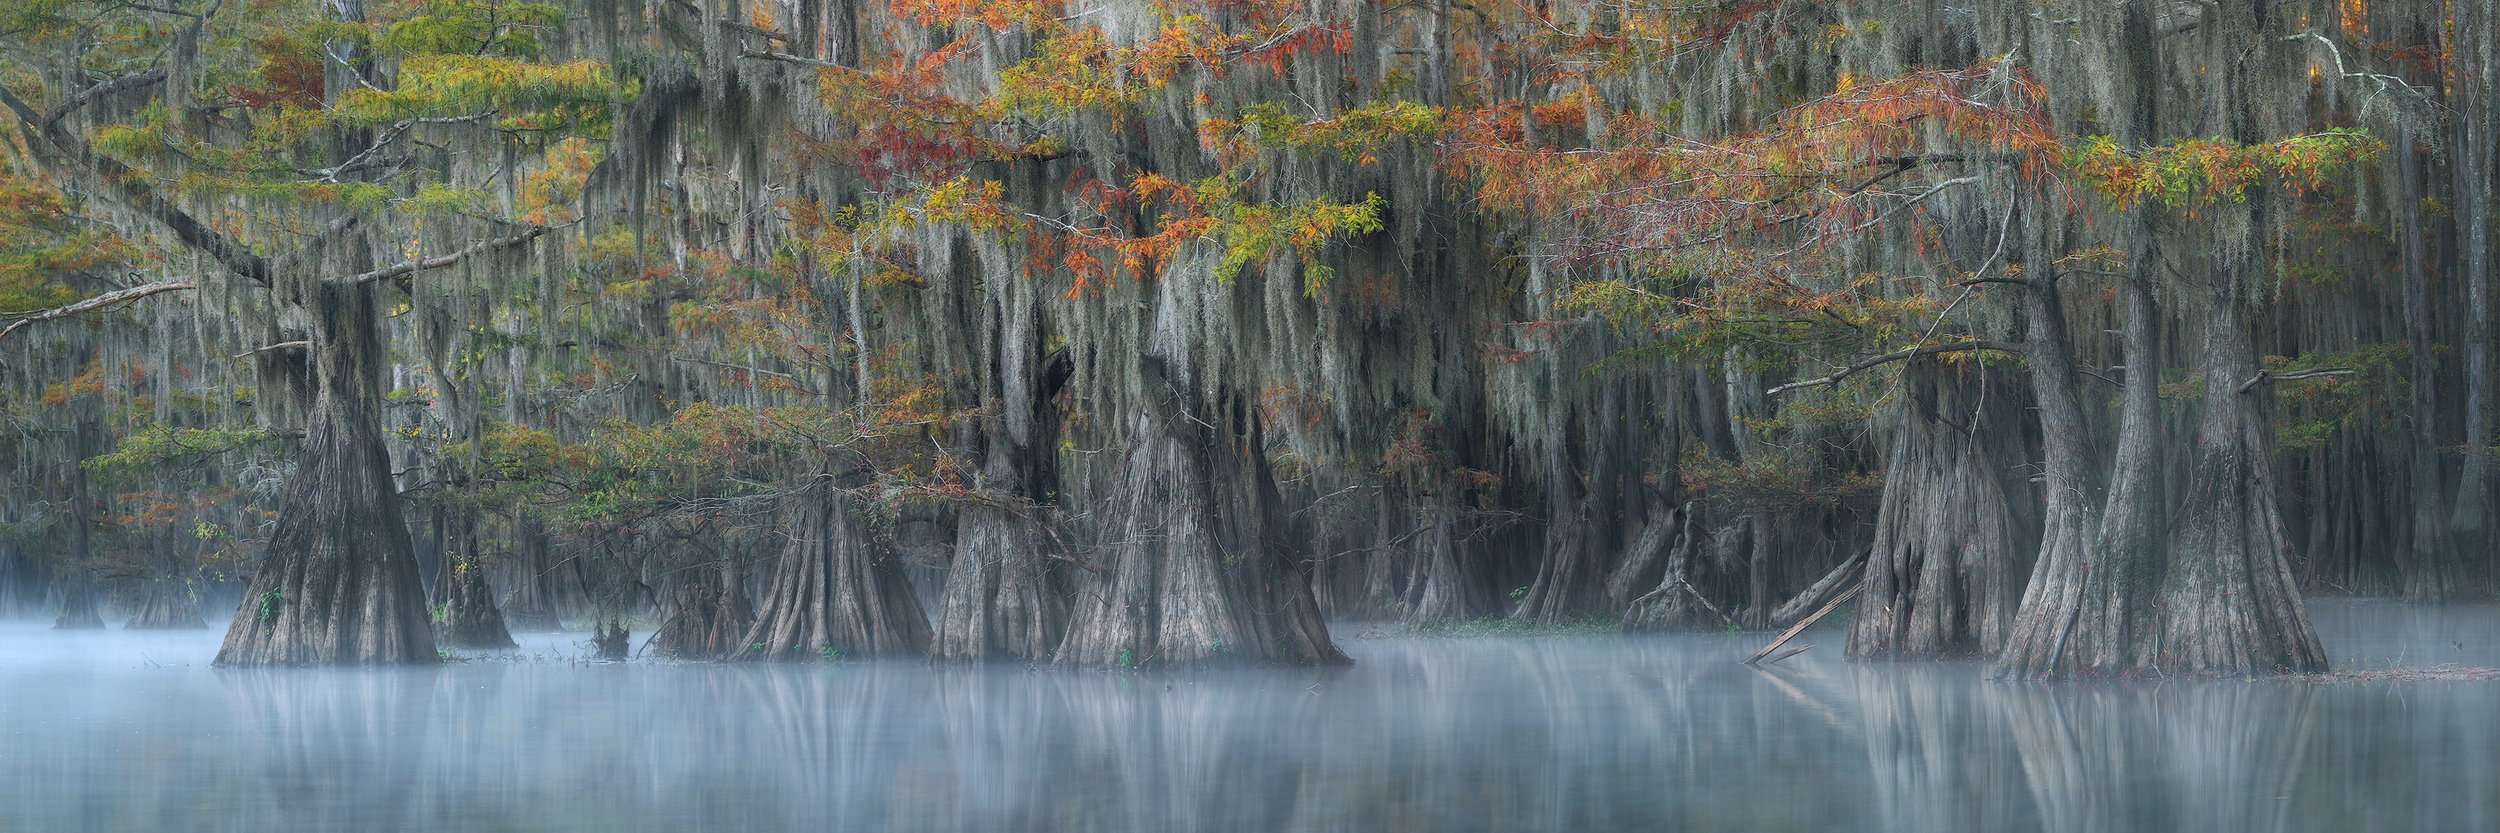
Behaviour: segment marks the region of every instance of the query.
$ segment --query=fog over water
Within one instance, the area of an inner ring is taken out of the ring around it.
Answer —
[[[0,831],[326,831],[1043,830],[1096,831],[1945,830],[2500,830],[2500,682],[2152,682],[2052,686],[1991,682],[1981,664],[1859,664],[1840,660],[1838,630],[1804,636],[1820,647],[1767,671],[1738,664],[1762,634],[1417,638],[1338,628],[1354,668],[1129,674],[867,662],[791,666],[581,662],[583,634],[524,635],[519,654],[417,670],[210,670],[215,633],[54,632],[41,622],[0,623]],[[2500,664],[2500,609],[2324,601],[2311,606],[2339,669]]]

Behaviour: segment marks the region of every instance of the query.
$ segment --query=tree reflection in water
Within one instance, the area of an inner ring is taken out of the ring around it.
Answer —
[[[1347,639],[1353,668],[1122,673],[938,665],[912,661],[777,664],[466,662],[433,669],[216,671],[107,659],[141,644],[149,656],[214,651],[215,635],[79,634],[0,625],[0,830],[405,831],[591,829],[629,833],[690,830],[1339,831],[1686,830],[2295,831],[2500,829],[2500,687],[2486,683],[2130,682],[2046,686],[1992,681],[1981,663],[1843,663],[1824,648],[1760,671],[1736,663],[1758,639],[1709,635]],[[2363,644],[2380,657],[2450,646],[2433,660],[2492,664],[2439,635],[2492,630],[2500,611],[2458,607],[2438,616],[2358,617],[2352,605],[2321,605],[2331,645]],[[2342,633],[2402,633],[2341,642]]]

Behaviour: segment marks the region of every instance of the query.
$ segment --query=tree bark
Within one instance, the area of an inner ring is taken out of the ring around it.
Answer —
[[[401,513],[383,435],[382,369],[386,361],[374,282],[335,282],[326,278],[362,274],[373,266],[371,250],[362,238],[353,236],[328,244],[314,260],[318,270],[262,277],[288,302],[301,309],[311,322],[310,356],[315,384],[302,460],[282,493],[277,523],[215,661],[220,666],[370,663],[431,663],[439,661],[414,548]],[[370,62],[345,42],[329,41],[325,88],[332,100],[361,83]],[[335,22],[362,23],[363,0],[327,0],[324,13]],[[370,131],[347,128],[330,137],[332,149],[343,156],[369,145]]]
[[[539,523],[526,519],[515,520],[512,528],[513,542],[516,552],[509,565],[508,591],[501,606],[509,629],[516,632],[563,631],[562,618],[579,611],[585,594],[573,559],[559,556],[553,549],[551,537]]]
[[[448,525],[443,540],[444,562],[436,590],[439,600],[443,643],[455,647],[478,649],[509,649],[517,647],[511,637],[489,587],[474,520],[463,510],[437,509],[459,516]]]
[[[2463,454],[2446,535],[2463,560],[2489,562],[2494,556],[2490,526],[2490,410],[2500,382],[2495,380],[2490,355],[2494,328],[2489,285],[2492,262],[2492,209],[2495,167],[2500,165],[2500,156],[2495,156],[2495,113],[2490,86],[2500,65],[2500,43],[2495,40],[2493,12],[2487,3],[2463,3],[2456,5],[2452,73],[2456,93],[2452,168],[2455,178],[2460,269],[2463,273],[2467,327],[2461,344],[2464,357]]]
[[[1157,381],[1160,391],[1132,418],[1127,447],[1105,505],[1096,562],[1102,572],[1083,575],[1074,617],[1056,657],[1059,664],[1118,668],[1180,666],[1238,662],[1285,664],[1334,664],[1348,662],[1331,641],[1305,567],[1286,544],[1280,502],[1267,464],[1259,420],[1243,402],[1185,411],[1187,394]]]
[[[996,501],[965,507],[959,514],[954,557],[947,574],[935,632],[934,656],[962,660],[1008,659],[1047,661],[1065,637],[1069,614],[1064,571],[1058,564],[1072,559],[1051,527],[1047,504],[1055,476],[1049,444],[1058,437],[1056,412],[1051,403],[1073,368],[1065,351],[1043,356],[1037,304],[1030,286],[1011,277],[990,286],[984,313],[994,316],[985,353],[984,412],[977,435],[978,488]]]
[[[2411,361],[2411,534],[2402,559],[2405,596],[2422,600],[2447,600],[2464,594],[2467,584],[2463,554],[2449,544],[2448,523],[2450,518],[2445,493],[2446,468],[2438,438],[2439,389],[2436,346],[2424,238],[2422,166],[2415,137],[2401,132],[2395,139],[2395,171],[2406,312],[2405,320]]]
[[[2028,232],[2024,260],[2038,270],[2026,289],[2025,310],[2034,394],[2039,406],[2046,491],[2040,554],[2000,659],[2000,671],[2016,678],[2123,672],[2140,664],[2142,635],[2151,626],[2151,604],[2160,567],[2157,535],[2162,521],[2159,318],[2152,287],[2161,261],[2148,206],[2133,210],[2121,239],[2129,269],[2120,290],[2126,309],[2122,339],[2125,367],[2117,441],[2103,491],[2086,454],[2094,443],[2085,421],[2072,348],[2044,226]],[[2156,134],[2160,57],[2151,2],[2128,0],[2119,12],[2112,65],[2122,69],[2120,139],[2147,142]],[[2025,208],[2045,225],[2054,214],[2037,198]]]
[[[136,595],[137,604],[123,626],[125,630],[160,630],[203,629],[207,627],[190,581],[192,572],[187,559],[177,554],[173,545],[159,539],[151,548],[152,556],[148,574],[142,577]]]
[[[404,523],[381,437],[382,399],[378,384],[382,352],[373,284],[337,285],[314,280],[302,289],[300,302],[313,322],[312,347],[317,385],[301,463],[282,493],[275,531],[237,609],[216,663],[223,666],[367,663],[429,663],[439,661],[413,545]],[[363,260],[361,251],[334,260]]]
[[[1994,653],[2006,639],[2039,536],[2034,495],[2018,464],[2026,458],[2022,417],[2027,398],[2009,373],[1983,367],[1965,373],[1924,359],[1904,369],[1901,425],[1895,431],[1875,538],[1849,644],[1849,655],[1860,658],[1921,658]]]
[[[788,531],[789,537],[755,621],[732,660],[831,660],[846,657],[918,656],[928,654],[933,639],[929,621],[895,558],[860,522],[854,500],[833,483],[827,473],[796,496]]]
[[[94,514],[85,467],[73,460],[69,465],[72,491],[67,533],[69,558],[57,568],[60,591],[60,608],[54,627],[63,630],[103,629],[105,625],[99,612],[92,548]],[[93,417],[81,417],[77,437],[78,458],[87,457],[97,431]],[[89,414],[98,413],[93,409],[82,409]]]
[[[1427,628],[1449,627],[1494,614],[1498,609],[1485,591],[1484,582],[1473,578],[1471,553],[1475,545],[1463,537],[1458,527],[1461,508],[1451,491],[1457,486],[1445,483],[1430,509],[1430,528],[1423,532],[1413,552],[1424,560],[1417,566],[1419,586],[1404,621],[1411,626]]]
[[[2189,489],[2171,546],[2172,562],[2161,587],[2161,627],[2149,661],[2164,671],[2190,673],[2316,672],[2326,670],[2326,658],[2308,619],[2290,568],[2290,546],[2276,502],[2273,466],[2261,410],[2251,402],[2264,388],[2242,389],[2259,369],[2241,306],[2225,286],[2205,288],[2209,310],[2202,354],[2207,385]]]
[[[1658,585],[1626,606],[1624,629],[1632,631],[1658,631],[1694,628],[1733,626],[1735,622],[1709,603],[1691,582],[1693,554],[1698,541],[1696,517],[1697,503],[1688,502],[1672,515],[1677,522],[1665,567]]]
[[[698,564],[673,588],[671,610],[654,635],[653,648],[663,655],[684,660],[714,660],[731,656],[743,646],[742,640],[754,625],[756,617],[735,559],[723,557],[714,564]]]
[[[2040,422],[2044,494],[2041,541],[2030,579],[1999,658],[2001,672],[2012,677],[2056,677],[2089,670],[2120,670],[2131,664],[2130,636],[2140,604],[2135,583],[2110,574],[2133,569],[2132,560],[2111,560],[2128,552],[2101,547],[2103,492],[2087,457],[2093,442],[2087,425],[2055,273],[2048,271],[2047,247],[2036,240],[2027,246],[2025,262],[2041,264],[2024,289],[2025,335],[2034,397]],[[2045,206],[2033,201],[2030,213],[2039,214]]]

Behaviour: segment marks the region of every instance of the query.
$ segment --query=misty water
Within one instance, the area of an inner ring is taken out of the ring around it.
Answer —
[[[2500,829],[2500,682],[2146,682],[2055,686],[1991,682],[1980,664],[1857,664],[1838,658],[1839,632],[1808,634],[1820,647],[1765,671],[1739,665],[1761,634],[1414,637],[1340,626],[1353,668],[1132,674],[874,662],[793,666],[586,662],[580,634],[525,635],[521,652],[427,669],[248,671],[209,669],[214,633],[60,632],[25,621],[0,625],[0,831],[379,831],[998,830],[1002,831],[2183,830],[2447,831]],[[2312,606],[2339,669],[2500,664],[2500,609],[2327,601]]]

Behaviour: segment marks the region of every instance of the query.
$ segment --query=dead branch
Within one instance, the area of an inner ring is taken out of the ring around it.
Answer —
[[[1855,598],[1865,588],[1862,580],[1836,596],[1817,611],[1786,630],[1771,642],[1744,660],[1745,665],[1756,665],[1764,658],[1845,603]]]
[[[161,281],[106,293],[66,305],[17,317],[4,328],[0,328],[0,342],[19,329],[35,322],[59,319],[124,303],[166,292],[197,289],[196,279],[186,278],[177,280]]]
[[[558,226],[535,226],[521,234],[482,241],[450,254],[407,262],[350,276],[325,279],[325,282],[343,285],[359,285],[411,274],[420,271],[444,268],[460,263],[470,257],[489,251],[512,247],[534,240]]]
[[[1927,345],[1868,358],[1844,367],[1839,371],[1825,377],[1782,384],[1766,391],[1766,397],[1774,397],[1789,391],[1803,388],[1830,386],[1857,374],[1882,365],[1929,355],[1986,350],[2013,353],[2023,352],[2023,346],[2014,343],[1978,340],[1941,344]]]
[[[2262,370],[2237,388],[2238,394],[2247,394],[2259,384],[2276,381],[2291,381],[2334,376],[2358,375],[2358,371],[2350,368],[2331,367],[2300,371],[2279,373]]]

